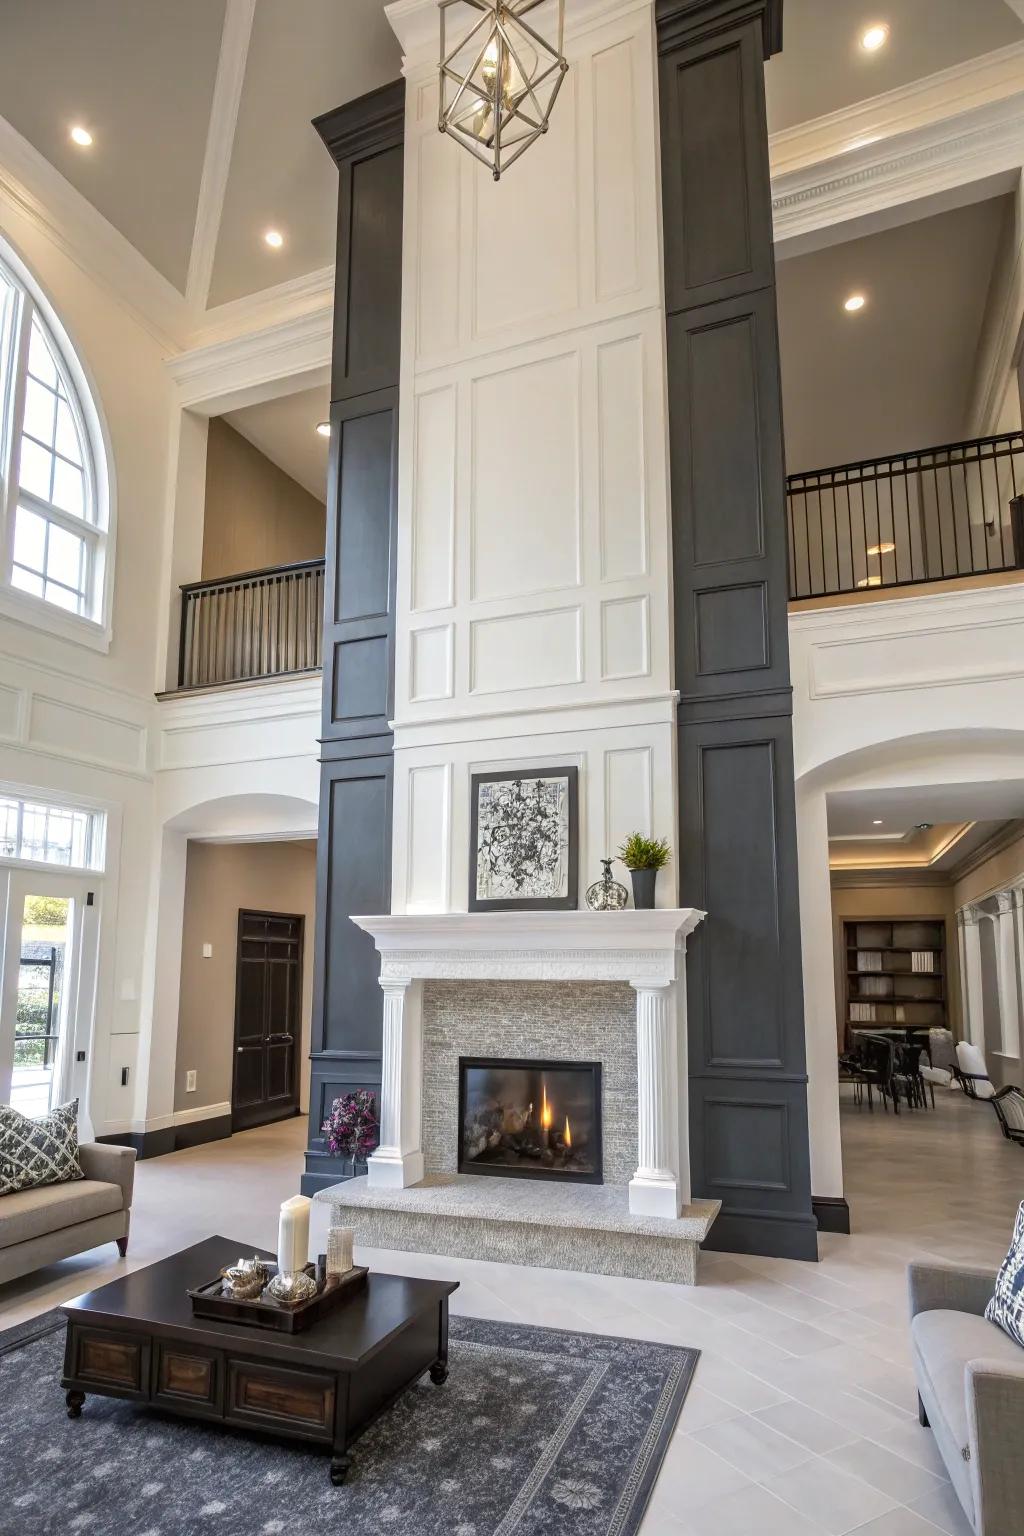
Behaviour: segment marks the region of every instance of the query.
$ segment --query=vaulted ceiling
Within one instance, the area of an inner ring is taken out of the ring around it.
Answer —
[[[0,0],[0,112],[10,125],[67,179],[200,312],[326,267],[332,261],[336,184],[328,158],[310,124],[311,118],[398,76],[401,50],[378,0]],[[785,0],[785,49],[766,69],[769,121],[774,132],[1024,38],[1021,0]],[[893,23],[887,47],[867,55],[857,41],[865,26],[883,18]],[[81,150],[67,136],[76,122],[90,129],[94,143]],[[262,241],[266,229],[278,229],[285,239],[276,251]]]

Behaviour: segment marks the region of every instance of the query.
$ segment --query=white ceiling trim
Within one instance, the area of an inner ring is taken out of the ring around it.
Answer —
[[[773,178],[772,195],[776,251],[779,258],[796,255],[946,208],[1011,189],[1024,159],[1024,88],[1013,95]],[[894,215],[899,208],[908,208],[903,216]]]
[[[773,180],[811,167],[879,141],[933,125],[979,107],[1017,95],[1024,87],[1024,41],[967,61],[771,135],[769,153]]]
[[[260,401],[322,384],[329,378],[332,348],[332,309],[328,306],[261,329],[186,351],[167,361],[168,370],[179,390],[179,405],[209,415],[226,413]]]
[[[440,37],[437,0],[393,0],[384,7],[387,18],[403,49],[406,65],[417,70],[430,62],[436,70]],[[565,18],[565,38],[571,38],[637,10],[652,9],[653,0],[574,0]]]
[[[335,272],[333,264],[206,310],[199,328],[189,340],[193,348],[237,338],[326,310],[330,311],[333,305]]]
[[[97,209],[5,119],[0,116],[0,198],[42,232],[88,277],[99,284],[165,349],[175,351],[190,328],[185,299]]]
[[[186,300],[191,308],[201,312],[206,309],[229,172],[255,11],[255,0],[227,0],[192,241],[186,287]]]

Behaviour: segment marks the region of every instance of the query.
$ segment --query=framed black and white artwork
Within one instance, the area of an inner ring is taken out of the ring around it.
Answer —
[[[469,911],[528,910],[572,910],[578,905],[578,769],[574,766],[472,775]]]

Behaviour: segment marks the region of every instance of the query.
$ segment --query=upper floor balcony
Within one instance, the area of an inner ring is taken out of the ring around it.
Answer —
[[[178,689],[193,689],[307,673],[319,669],[322,663],[324,560],[320,558],[182,585]]]

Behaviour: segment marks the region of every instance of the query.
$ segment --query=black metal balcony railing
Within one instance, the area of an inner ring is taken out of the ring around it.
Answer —
[[[179,688],[192,688],[299,672],[320,668],[323,617],[324,559],[319,559],[183,585],[179,658]]]
[[[1024,568],[1024,434],[1015,432],[927,450],[789,476],[787,483],[790,598],[822,597]]]

